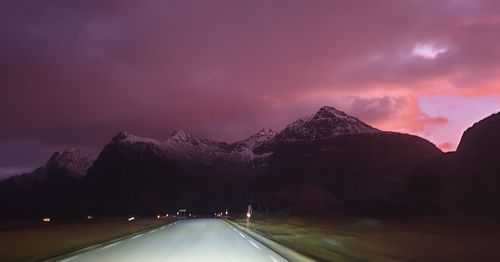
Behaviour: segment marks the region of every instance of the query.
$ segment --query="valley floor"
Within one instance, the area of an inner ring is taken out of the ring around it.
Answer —
[[[347,261],[432,261],[497,261],[500,256],[500,226],[473,226],[461,224],[432,221],[406,222],[383,221],[370,218],[341,218],[325,216],[319,217],[296,217],[275,216],[253,219],[248,224],[243,220],[237,221],[240,225],[250,228],[266,237],[318,261],[334,261],[338,262]]]

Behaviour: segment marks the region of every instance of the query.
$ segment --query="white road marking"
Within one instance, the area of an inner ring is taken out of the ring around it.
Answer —
[[[262,249],[252,241],[250,240],[248,240],[253,246],[260,250]]]
[[[137,235],[131,238],[131,239],[135,239],[143,235],[144,234],[140,234],[138,235]]]
[[[235,226],[228,227],[239,234],[230,233],[221,221],[204,219],[193,221],[189,221],[177,222],[183,224],[164,231],[159,230],[163,227],[168,227],[168,224],[160,225],[158,228],[152,228],[147,231],[137,233],[124,240],[112,242],[88,250],[80,253],[72,254],[60,259],[66,262],[70,262],[82,260],[93,261],[113,261],[117,257],[125,257],[132,261],[143,261],[149,259],[144,259],[143,249],[146,244],[148,247],[148,252],[147,257],[153,260],[164,261],[174,261],[181,257],[186,261],[200,261],[200,255],[191,253],[194,244],[184,240],[185,236],[197,236],[204,241],[199,243],[196,248],[201,251],[207,251],[208,256],[204,257],[206,261],[219,261],[230,258],[231,261],[236,261],[240,258],[249,256],[257,261],[272,262],[285,261],[278,254],[273,252],[264,245],[260,243],[244,231]],[[212,244],[212,238],[204,238],[203,236],[208,233],[219,233],[221,229],[224,233],[222,237],[227,237],[231,242],[233,248],[225,248],[227,247]],[[184,234],[168,234],[169,230],[177,231]],[[165,231],[164,238],[158,239],[156,236],[163,234]],[[198,225],[202,226],[208,230],[200,230]],[[148,234],[155,229],[158,234]],[[175,243],[183,243],[184,245],[173,244]],[[116,247],[112,247],[121,243],[122,244]],[[166,248],[170,252],[164,252]],[[76,258],[70,257],[73,256],[79,256]],[[238,238],[238,235],[244,239]]]
[[[73,256],[66,259],[61,260],[58,262],[67,262],[75,259],[79,256],[77,255],[75,256]]]
[[[115,242],[115,243],[108,245],[99,249],[100,250],[104,250],[117,245],[121,242]]]
[[[153,230],[148,233],[153,233],[158,230],[156,229]]]

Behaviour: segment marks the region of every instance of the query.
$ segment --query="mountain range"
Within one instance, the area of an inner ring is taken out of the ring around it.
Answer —
[[[224,209],[243,210],[247,204],[253,204],[257,209],[276,210],[298,206],[329,205],[339,209],[373,210],[378,209],[434,212],[446,210],[452,212],[497,212],[496,201],[500,199],[495,187],[500,184],[499,174],[500,114],[495,114],[477,123],[466,131],[456,152],[445,154],[429,141],[416,136],[379,130],[332,107],[324,106],[311,116],[297,120],[277,132],[265,128],[240,142],[228,143],[196,137],[180,129],[164,140],[139,137],[125,132],[116,134],[95,159],[72,148],[54,154],[45,165],[29,173],[13,177],[0,182],[1,218],[30,217],[49,215],[73,217],[88,214],[109,215],[148,214],[186,208],[199,212],[210,212]]]

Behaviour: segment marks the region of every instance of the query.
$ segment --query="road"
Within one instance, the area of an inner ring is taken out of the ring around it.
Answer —
[[[74,262],[83,261],[157,261],[218,261],[256,261],[263,262],[267,261],[274,262],[286,260],[276,253],[227,223],[220,219],[194,219],[180,221],[140,234],[65,258],[59,261],[70,261]]]

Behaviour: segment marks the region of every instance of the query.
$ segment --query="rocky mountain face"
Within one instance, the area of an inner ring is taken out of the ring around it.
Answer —
[[[51,182],[40,187],[42,192],[55,196],[51,201],[57,202],[58,194],[66,188],[71,188],[76,196],[64,197],[74,202],[70,205],[66,203],[56,206],[71,214],[96,213],[104,215],[136,214],[184,208],[208,212],[223,208],[238,210],[250,203],[272,209],[277,209],[300,205],[337,204],[362,207],[376,204],[397,202],[403,197],[409,181],[413,181],[414,169],[430,159],[442,157],[443,153],[431,143],[419,137],[391,132],[380,131],[332,107],[323,107],[311,116],[297,120],[278,132],[264,129],[244,140],[234,143],[226,143],[195,137],[180,129],[164,140],[144,138],[121,132],[114,136],[92,164],[73,150],[60,154],[55,154],[39,172],[66,178],[74,184],[67,186]],[[5,190],[14,184],[16,189],[20,176],[0,184],[0,193],[7,197],[19,196],[18,192]],[[24,192],[32,196],[32,186],[27,186]],[[26,206],[30,206],[30,200],[23,200]],[[42,210],[36,210],[31,214],[40,214]]]
[[[2,208],[0,211],[0,217],[29,217],[34,215],[51,214],[57,214],[61,216],[66,216],[71,215],[78,211],[81,198],[83,192],[81,187],[83,179],[92,164],[93,159],[87,155],[74,148],[68,148],[61,152],[55,152],[45,165],[36,169],[32,172],[12,177],[4,181],[0,182],[0,200],[2,204]]]
[[[500,199],[500,192],[497,188],[500,184],[500,136],[500,113],[496,113],[476,123],[465,131],[456,152],[449,153],[426,161],[417,168],[407,188],[409,197],[424,208],[434,211],[481,214],[500,214],[498,203]]]
[[[325,199],[333,200],[338,203],[348,203],[353,208],[363,208],[386,203],[397,202],[401,200],[403,191],[415,168],[422,162],[442,154],[442,152],[429,142],[419,137],[403,134],[384,132],[376,132],[364,134],[349,134],[341,135],[328,139],[320,139],[313,142],[289,143],[278,143],[269,162],[269,167],[266,171],[265,181],[271,179],[276,186],[270,186],[265,190],[271,199],[278,198],[270,201],[281,207],[291,206],[298,202],[302,204],[312,204]],[[294,200],[294,192],[303,190],[303,185],[314,187],[318,199],[311,198],[311,195],[307,201],[303,198]]]
[[[364,123],[358,119],[347,114],[332,107],[324,106],[318,112],[311,116],[297,120],[289,125],[277,135],[276,140],[289,142],[302,141],[312,141],[329,139],[340,135],[351,134],[367,134],[380,132],[380,131]]]
[[[297,120],[288,125],[286,128],[276,134],[266,141],[264,141],[254,149],[257,152],[272,152],[274,148],[277,144],[282,144],[287,143],[291,144],[296,143],[309,143],[320,140],[325,140],[333,138],[340,135],[353,134],[366,134],[382,132],[364,123],[358,119],[334,108],[329,106],[324,106],[317,112],[311,116],[305,117]]]

